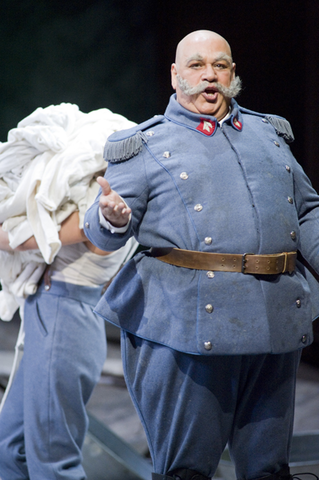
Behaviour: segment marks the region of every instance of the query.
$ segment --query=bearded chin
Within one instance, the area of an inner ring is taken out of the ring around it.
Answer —
[[[229,98],[233,98],[237,96],[241,92],[242,86],[242,82],[240,77],[236,76],[232,81],[229,87],[224,86],[218,82],[211,83],[207,81],[202,82],[199,84],[193,87],[188,83],[186,79],[182,78],[178,73],[177,75],[177,79],[179,87],[184,94],[188,96],[196,95],[202,93],[209,86],[213,84],[224,97]]]

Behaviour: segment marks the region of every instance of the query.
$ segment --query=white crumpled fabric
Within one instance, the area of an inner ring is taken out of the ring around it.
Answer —
[[[78,105],[63,103],[43,108],[38,108],[8,133],[8,141],[0,144],[0,223],[8,233],[11,248],[15,248],[34,235],[39,247],[39,251],[13,252],[15,253],[0,252],[0,282],[2,286],[0,293],[0,319],[11,320],[16,310],[23,305],[24,300],[27,296],[36,292],[38,282],[44,272],[46,265],[52,263],[60,248],[59,231],[61,223],[75,210],[79,211],[81,229],[83,227],[84,213],[95,199],[99,187],[94,178],[105,171],[106,164],[103,158],[103,150],[107,137],[114,132],[136,125],[124,117],[107,109],[100,109],[87,113],[80,112]]]

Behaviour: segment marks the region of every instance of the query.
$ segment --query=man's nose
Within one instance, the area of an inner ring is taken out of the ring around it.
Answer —
[[[205,69],[203,72],[202,80],[212,81],[216,80],[217,77],[216,72],[212,64],[207,64]]]

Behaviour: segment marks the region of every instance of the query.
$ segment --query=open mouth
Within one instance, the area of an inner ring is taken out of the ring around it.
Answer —
[[[217,99],[218,93],[218,89],[215,87],[208,87],[203,91],[203,95],[206,100],[210,101],[214,101]]]

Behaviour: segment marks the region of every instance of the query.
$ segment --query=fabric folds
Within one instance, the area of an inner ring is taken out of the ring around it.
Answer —
[[[34,235],[39,247],[39,251],[16,252],[12,253],[0,252],[0,280],[2,287],[0,294],[0,319],[10,321],[18,307],[23,305],[25,297],[36,292],[38,282],[47,264],[52,263],[61,247],[59,232],[61,224],[75,210],[79,210],[80,228],[83,227],[84,214],[97,195],[99,186],[95,180],[98,175],[104,173],[107,165],[103,158],[103,150],[107,137],[116,131],[131,127],[136,124],[105,108],[85,113],[81,112],[76,104],[63,103],[38,109],[18,123],[17,127],[9,131],[7,142],[0,143],[0,223],[8,233],[11,248],[15,248]]]

